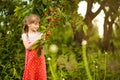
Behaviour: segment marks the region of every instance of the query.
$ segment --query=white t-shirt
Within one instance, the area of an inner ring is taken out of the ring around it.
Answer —
[[[42,40],[43,36],[43,33],[37,32],[36,31],[35,35],[31,36],[30,35],[26,36],[28,35],[25,33],[22,34],[22,38],[27,38],[28,37],[28,41],[32,42],[30,41],[32,41],[40,35]]]

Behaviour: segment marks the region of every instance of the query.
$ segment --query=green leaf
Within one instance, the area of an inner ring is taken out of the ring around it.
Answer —
[[[13,68],[13,74],[14,76],[17,75],[17,72],[15,68]]]
[[[38,47],[37,43],[36,45],[34,45],[29,49],[32,50]]]
[[[32,50],[38,47],[39,45],[39,41],[36,41],[34,45],[29,49]]]
[[[32,50],[39,47],[40,43],[44,43],[44,40],[42,39],[38,40],[37,40],[34,45],[29,49]]]
[[[14,10],[14,12],[16,12],[20,10],[22,8],[17,6],[16,7]]]
[[[46,5],[47,5],[47,0],[42,0],[43,4]]]
[[[9,76],[7,74],[4,78],[4,80],[10,79],[9,78]]]
[[[46,30],[46,27],[42,25],[40,28],[43,30]]]

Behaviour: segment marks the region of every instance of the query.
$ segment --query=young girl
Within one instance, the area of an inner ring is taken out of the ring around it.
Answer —
[[[41,46],[43,46],[39,43],[40,45],[37,47],[33,47],[35,46],[37,41],[40,40],[45,40],[42,38],[44,38],[42,33],[37,31],[39,27],[40,19],[37,15],[33,14],[29,14],[31,15],[25,17],[24,21],[23,32],[22,37],[23,43],[25,47],[26,51],[25,66],[24,72],[22,80],[47,80],[46,71],[46,66],[45,61],[43,48],[42,50]],[[39,57],[38,55],[39,51],[41,53]],[[40,49],[37,48],[40,47]]]

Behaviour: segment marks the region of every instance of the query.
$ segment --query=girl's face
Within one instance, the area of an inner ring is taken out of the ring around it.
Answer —
[[[36,32],[37,31],[39,27],[39,23],[36,22],[35,24],[35,22],[33,23],[28,24],[29,30],[34,31],[32,32]]]

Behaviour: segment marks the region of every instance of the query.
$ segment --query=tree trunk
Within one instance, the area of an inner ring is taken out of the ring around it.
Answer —
[[[113,2],[113,6],[109,5],[109,7],[110,8],[109,11],[108,11],[104,9],[104,13],[105,13],[105,21],[104,21],[104,37],[103,37],[103,43],[102,42],[103,46],[102,47],[103,47],[103,51],[112,51],[114,53],[114,45],[112,40],[112,34],[113,34],[113,25],[115,20],[116,20],[117,17],[117,14],[115,14],[117,10],[118,11],[119,5],[116,2]],[[114,6],[114,7],[113,6]]]

